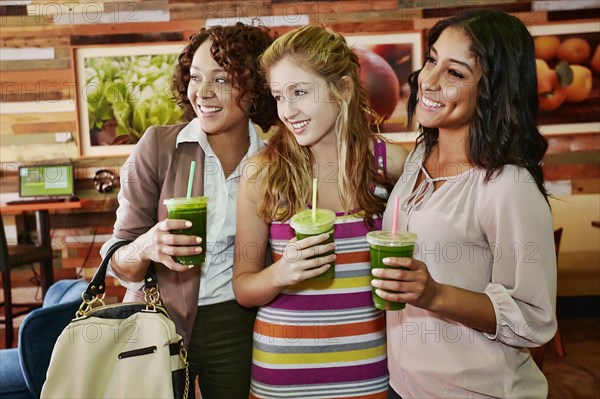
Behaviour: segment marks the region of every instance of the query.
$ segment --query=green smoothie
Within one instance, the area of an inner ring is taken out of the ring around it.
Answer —
[[[168,214],[168,219],[181,219],[190,221],[193,225],[189,228],[177,230],[172,230],[171,233],[198,236],[202,238],[201,246],[202,250],[200,254],[188,256],[174,256],[175,261],[184,265],[200,265],[205,261],[206,243],[206,235],[207,221],[206,217],[208,197],[193,197],[189,198],[183,197],[179,198],[165,199],[163,203],[167,206]]]
[[[414,251],[414,245],[417,238],[416,234],[408,232],[397,232],[393,234],[389,231],[375,231],[367,233],[367,240],[370,245],[370,250],[371,268],[394,268],[383,263],[383,258],[391,257],[412,258]],[[400,310],[405,307],[405,303],[391,302],[383,299],[376,294],[376,290],[373,286],[372,291],[373,302],[376,308],[383,310]]]
[[[329,238],[318,245],[324,245],[334,242],[334,226],[336,218],[336,214],[332,211],[327,209],[317,209],[315,219],[312,218],[312,210],[305,210],[298,213],[291,218],[291,227],[295,230],[297,239],[300,240],[312,236],[319,235],[325,233],[329,233]],[[330,280],[335,278],[335,262],[330,262],[331,267],[324,273],[313,278],[323,280]],[[311,259],[328,256],[334,254],[333,250],[326,253],[313,256],[306,259]]]

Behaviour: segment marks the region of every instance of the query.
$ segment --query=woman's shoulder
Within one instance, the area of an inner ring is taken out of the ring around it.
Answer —
[[[170,139],[174,136],[176,138],[179,133],[191,123],[189,122],[183,122],[178,124],[172,125],[155,125],[150,127],[147,131],[152,131],[152,134],[160,135],[162,139]]]
[[[243,162],[242,169],[241,181],[247,194],[255,203],[260,195],[260,188],[264,185],[262,184],[266,177],[269,165],[264,156],[265,148],[264,147]]]
[[[395,179],[398,179],[402,173],[404,165],[409,153],[405,147],[402,144],[394,142],[385,142],[386,155],[387,163],[387,174]]]
[[[424,145],[421,144],[416,146],[406,154],[403,162],[403,166],[402,173],[414,174],[415,172],[419,171],[421,165],[423,161],[424,151]]]
[[[264,174],[264,172],[268,167],[268,163],[265,156],[266,147],[261,147],[254,153],[245,160],[242,165],[242,169],[245,175],[258,177]]]
[[[494,173],[488,181],[484,180],[486,174],[484,170],[479,170],[479,179],[482,184],[481,199],[485,201],[519,202],[532,200],[538,197],[543,197],[532,174],[526,168],[515,165],[509,164],[503,166],[498,172]]]
[[[139,146],[151,145],[154,143],[153,145],[163,145],[162,143],[172,142],[175,143],[179,134],[185,127],[189,125],[189,121],[184,123],[173,125],[154,125],[149,127],[144,133],[138,143]]]
[[[508,164],[503,166],[500,170],[493,174],[488,183],[491,189],[496,188],[508,188],[520,185],[532,184],[536,184],[534,179],[530,172],[526,168],[511,164]],[[485,171],[482,170],[482,174],[485,175]]]
[[[531,173],[525,168],[510,164],[502,167],[500,171],[492,176],[490,180],[486,181],[485,176],[485,170],[479,170],[477,175],[476,206],[479,221],[482,226],[505,226],[515,223],[515,220],[535,226],[539,223],[545,223],[546,218],[551,218],[550,208],[546,198],[539,188]],[[510,223],[506,217],[508,211],[513,220]]]

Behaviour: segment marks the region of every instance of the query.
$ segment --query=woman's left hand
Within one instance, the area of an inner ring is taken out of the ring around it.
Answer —
[[[426,264],[413,258],[404,258],[390,257],[384,259],[383,263],[391,267],[389,268],[376,268],[372,269],[373,280],[372,285],[377,288],[376,293],[382,298],[389,301],[405,303],[417,307],[429,310],[437,299],[441,291],[441,285],[436,282],[430,275]],[[410,270],[402,269],[396,267],[404,267]]]

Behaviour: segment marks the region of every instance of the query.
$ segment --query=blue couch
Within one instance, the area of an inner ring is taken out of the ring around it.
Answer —
[[[44,299],[42,307],[34,310],[26,316],[19,330],[18,348],[0,350],[0,399],[20,399],[39,398],[54,345],[58,337],[62,331],[74,317],[82,301],[81,294],[88,287],[88,282],[81,280],[59,280],[49,288]]]

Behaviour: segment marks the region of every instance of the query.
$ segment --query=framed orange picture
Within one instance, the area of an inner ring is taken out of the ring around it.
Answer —
[[[539,128],[545,135],[596,132],[600,131],[600,24],[597,22],[559,23],[529,26],[529,30],[534,38],[538,76]],[[565,86],[561,84],[561,73],[556,73],[567,64],[571,71],[573,81]]]

